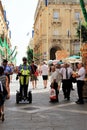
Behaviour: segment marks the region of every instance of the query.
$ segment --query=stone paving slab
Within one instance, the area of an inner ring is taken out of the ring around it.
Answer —
[[[84,105],[79,105],[75,104],[75,102],[77,98],[77,94],[76,90],[74,91],[71,92],[71,100],[69,101],[65,101],[63,98],[62,90],[61,92],[60,90],[59,99],[59,103],[54,103],[56,104],[49,103],[49,88],[45,90],[42,87],[38,89],[38,87],[36,90],[32,90],[33,96],[33,100],[32,104],[25,103],[21,103],[17,105],[15,102],[15,92],[17,88],[18,83],[14,81],[11,85],[11,96],[10,100],[7,100],[5,104],[5,116],[6,120],[2,123],[0,120],[0,130],[87,130],[87,102],[86,100]],[[76,87],[74,88],[76,89]],[[40,87],[40,84],[39,85]]]

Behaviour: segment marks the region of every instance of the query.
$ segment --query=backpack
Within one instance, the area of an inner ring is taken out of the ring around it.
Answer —
[[[0,106],[2,106],[3,105],[8,93],[6,89],[3,85],[1,81],[0,82]]]
[[[2,102],[4,94],[3,96],[3,88],[1,80],[0,82],[0,102]]]
[[[0,82],[0,93],[4,92],[3,91],[3,88],[1,80]]]
[[[0,83],[0,98],[7,95],[8,93],[5,87],[3,86],[1,80]]]

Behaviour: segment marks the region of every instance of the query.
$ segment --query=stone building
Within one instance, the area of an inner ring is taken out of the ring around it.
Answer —
[[[68,56],[79,53],[80,49],[80,43],[81,43],[77,36],[76,29],[78,26],[80,21],[81,22],[84,20],[82,12],[80,5],[79,0],[48,0],[47,6],[45,2],[47,0],[38,0],[38,4],[35,12],[34,23],[34,53],[36,54],[40,54],[39,57],[40,61],[41,60],[57,59],[57,51],[66,51],[66,52]],[[85,3],[87,3],[87,0],[85,0]]]
[[[0,3],[0,65],[2,61],[2,59],[7,58],[8,58],[8,50],[6,50],[11,47],[11,44],[9,34],[9,30],[7,25],[8,23],[7,22],[9,21],[6,21],[6,12],[3,7],[1,0]],[[5,40],[7,41],[4,41]],[[4,42],[5,42],[5,43],[4,44]],[[7,47],[8,47],[9,48],[7,48]]]

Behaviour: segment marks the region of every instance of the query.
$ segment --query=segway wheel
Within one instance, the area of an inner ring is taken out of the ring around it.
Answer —
[[[16,93],[16,104],[19,104],[19,95],[20,94]]]
[[[29,101],[29,103],[32,103],[32,95],[31,91],[29,91],[28,95]]]

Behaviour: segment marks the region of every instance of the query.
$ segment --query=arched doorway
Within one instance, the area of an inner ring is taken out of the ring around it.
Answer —
[[[56,59],[56,54],[55,56],[56,51],[61,50],[58,46],[54,46],[56,47],[52,47],[50,50],[50,59],[52,60]]]

